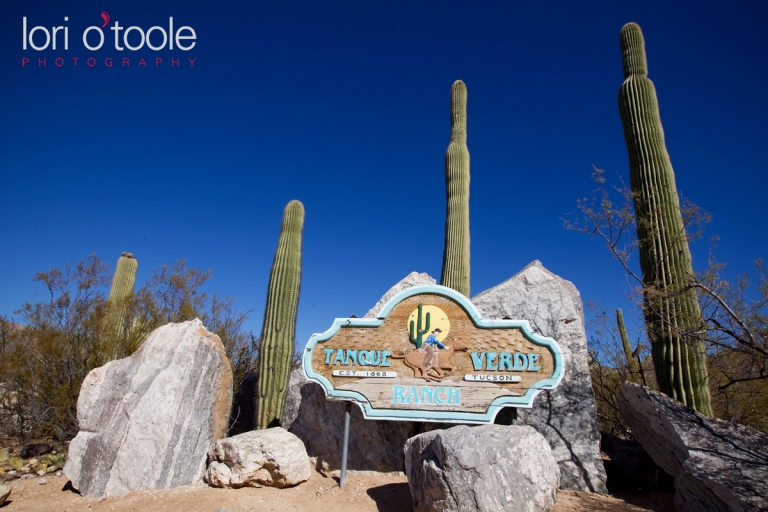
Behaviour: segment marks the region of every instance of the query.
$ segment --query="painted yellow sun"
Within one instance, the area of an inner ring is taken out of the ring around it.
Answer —
[[[426,328],[426,319],[428,313],[430,321],[428,331],[424,334],[423,339],[425,340],[427,336],[433,332],[437,327],[442,331],[436,335],[439,341],[443,342],[450,332],[450,321],[446,313],[438,307],[433,305],[423,305],[421,313],[422,315],[422,329]],[[411,320],[414,324],[414,331],[416,331],[418,324],[418,319],[419,311],[417,307],[410,315],[406,324],[406,330],[410,329]]]

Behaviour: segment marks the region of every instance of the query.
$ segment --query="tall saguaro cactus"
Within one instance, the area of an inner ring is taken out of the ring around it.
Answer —
[[[446,207],[445,241],[442,270],[441,285],[450,287],[468,297],[470,293],[470,283],[469,188],[470,179],[469,170],[470,155],[466,144],[467,133],[466,126],[467,89],[463,81],[457,80],[453,85],[451,91],[451,132],[449,145],[445,155]]]
[[[647,76],[647,63],[643,33],[636,23],[629,23],[621,29],[620,38],[625,80],[619,91],[619,107],[629,158],[631,187],[633,192],[640,252],[640,262],[645,290],[645,320],[652,347],[652,354],[660,389],[669,396],[707,415],[712,415],[706,364],[706,355],[703,341],[680,335],[698,330],[701,324],[701,313],[694,291],[685,287],[692,272],[691,258],[681,214],[673,169],[666,148],[654,84]]]
[[[123,252],[117,262],[108,299],[108,305],[107,326],[108,332],[111,336],[118,337],[124,333],[125,329],[125,323],[128,306],[128,302],[134,291],[135,284],[138,265],[138,261],[131,253]]]
[[[295,325],[299,298],[301,275],[301,244],[304,219],[304,208],[301,202],[295,200],[288,203],[284,211],[281,231],[270,276],[261,340],[256,415],[254,424],[258,430],[279,426],[289,379],[294,348]]]

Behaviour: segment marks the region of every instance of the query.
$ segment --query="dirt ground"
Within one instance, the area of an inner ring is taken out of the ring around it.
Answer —
[[[68,481],[66,477],[46,476],[46,485],[40,485],[40,478],[10,481],[6,483],[12,490],[9,500],[0,508],[2,512],[29,511],[105,512],[150,511],[233,512],[302,511],[321,512],[327,510],[338,512],[362,512],[366,511],[395,512],[412,510],[411,496],[405,476],[348,475],[347,484],[343,490],[339,488],[337,480],[314,473],[310,480],[298,486],[286,489],[262,488],[218,489],[201,485],[162,491],[138,491],[118,497],[96,498],[84,497],[70,490],[64,490]],[[603,496],[571,491],[560,491],[554,512],[579,511],[640,511],[673,512],[672,495],[668,493],[632,493],[610,496]]]

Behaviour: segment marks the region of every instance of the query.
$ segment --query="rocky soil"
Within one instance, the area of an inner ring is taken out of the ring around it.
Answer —
[[[284,489],[268,488],[219,489],[202,485],[159,491],[137,491],[118,497],[93,498],[83,497],[66,488],[67,478],[55,474],[21,480],[17,479],[5,482],[12,490],[8,503],[0,508],[4,511],[45,511],[121,512],[150,510],[157,511],[226,512],[309,511],[333,510],[339,512],[396,512],[412,510],[410,491],[405,476],[348,475],[347,486],[340,490],[337,481],[314,472],[310,480],[298,486]],[[671,493],[632,493],[604,496],[575,491],[560,491],[553,512],[579,511],[632,512],[649,511],[670,512],[674,510]],[[46,484],[40,485],[44,477]]]
[[[47,443],[36,443],[23,448],[19,446],[13,446],[9,448],[0,448],[0,479],[6,481],[21,478],[25,479],[60,473],[66,461],[66,446],[62,444],[55,445]]]

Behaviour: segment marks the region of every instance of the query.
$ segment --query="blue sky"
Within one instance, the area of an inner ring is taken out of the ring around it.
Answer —
[[[618,34],[625,22],[639,22],[646,36],[650,77],[656,84],[663,123],[681,194],[714,214],[707,235],[719,235],[718,258],[729,264],[728,275],[751,271],[753,259],[768,256],[768,204],[766,200],[768,39],[765,35],[766,7],[758,1],[574,2],[246,2],[224,0],[217,2],[3,1],[0,19],[0,217],[3,229],[0,256],[0,314],[10,314],[24,302],[44,298],[31,275],[95,253],[113,265],[122,250],[133,252],[139,260],[139,285],[161,264],[185,258],[192,267],[214,270],[207,289],[240,297],[240,306],[252,310],[247,328],[260,332],[268,278],[285,204],[293,198],[304,202],[303,279],[297,329],[298,345],[340,316],[363,315],[391,285],[415,269],[440,279],[445,205],[443,157],[449,138],[449,91],[454,79],[464,79],[468,88],[468,144],[471,155],[471,286],[473,295],[506,280],[534,259],[577,285],[584,299],[627,309],[625,277],[598,240],[563,229],[561,218],[575,209],[576,199],[590,195],[592,164],[628,179],[627,157],[617,106],[617,91],[623,80]],[[108,30],[103,48],[92,52],[83,47],[82,33],[89,25],[102,26],[102,10],[123,27],[167,26],[169,18],[196,31],[194,49],[117,51]],[[22,18],[26,15],[29,27],[68,25],[70,49],[22,50]],[[693,245],[695,268],[705,264],[708,242]]]

